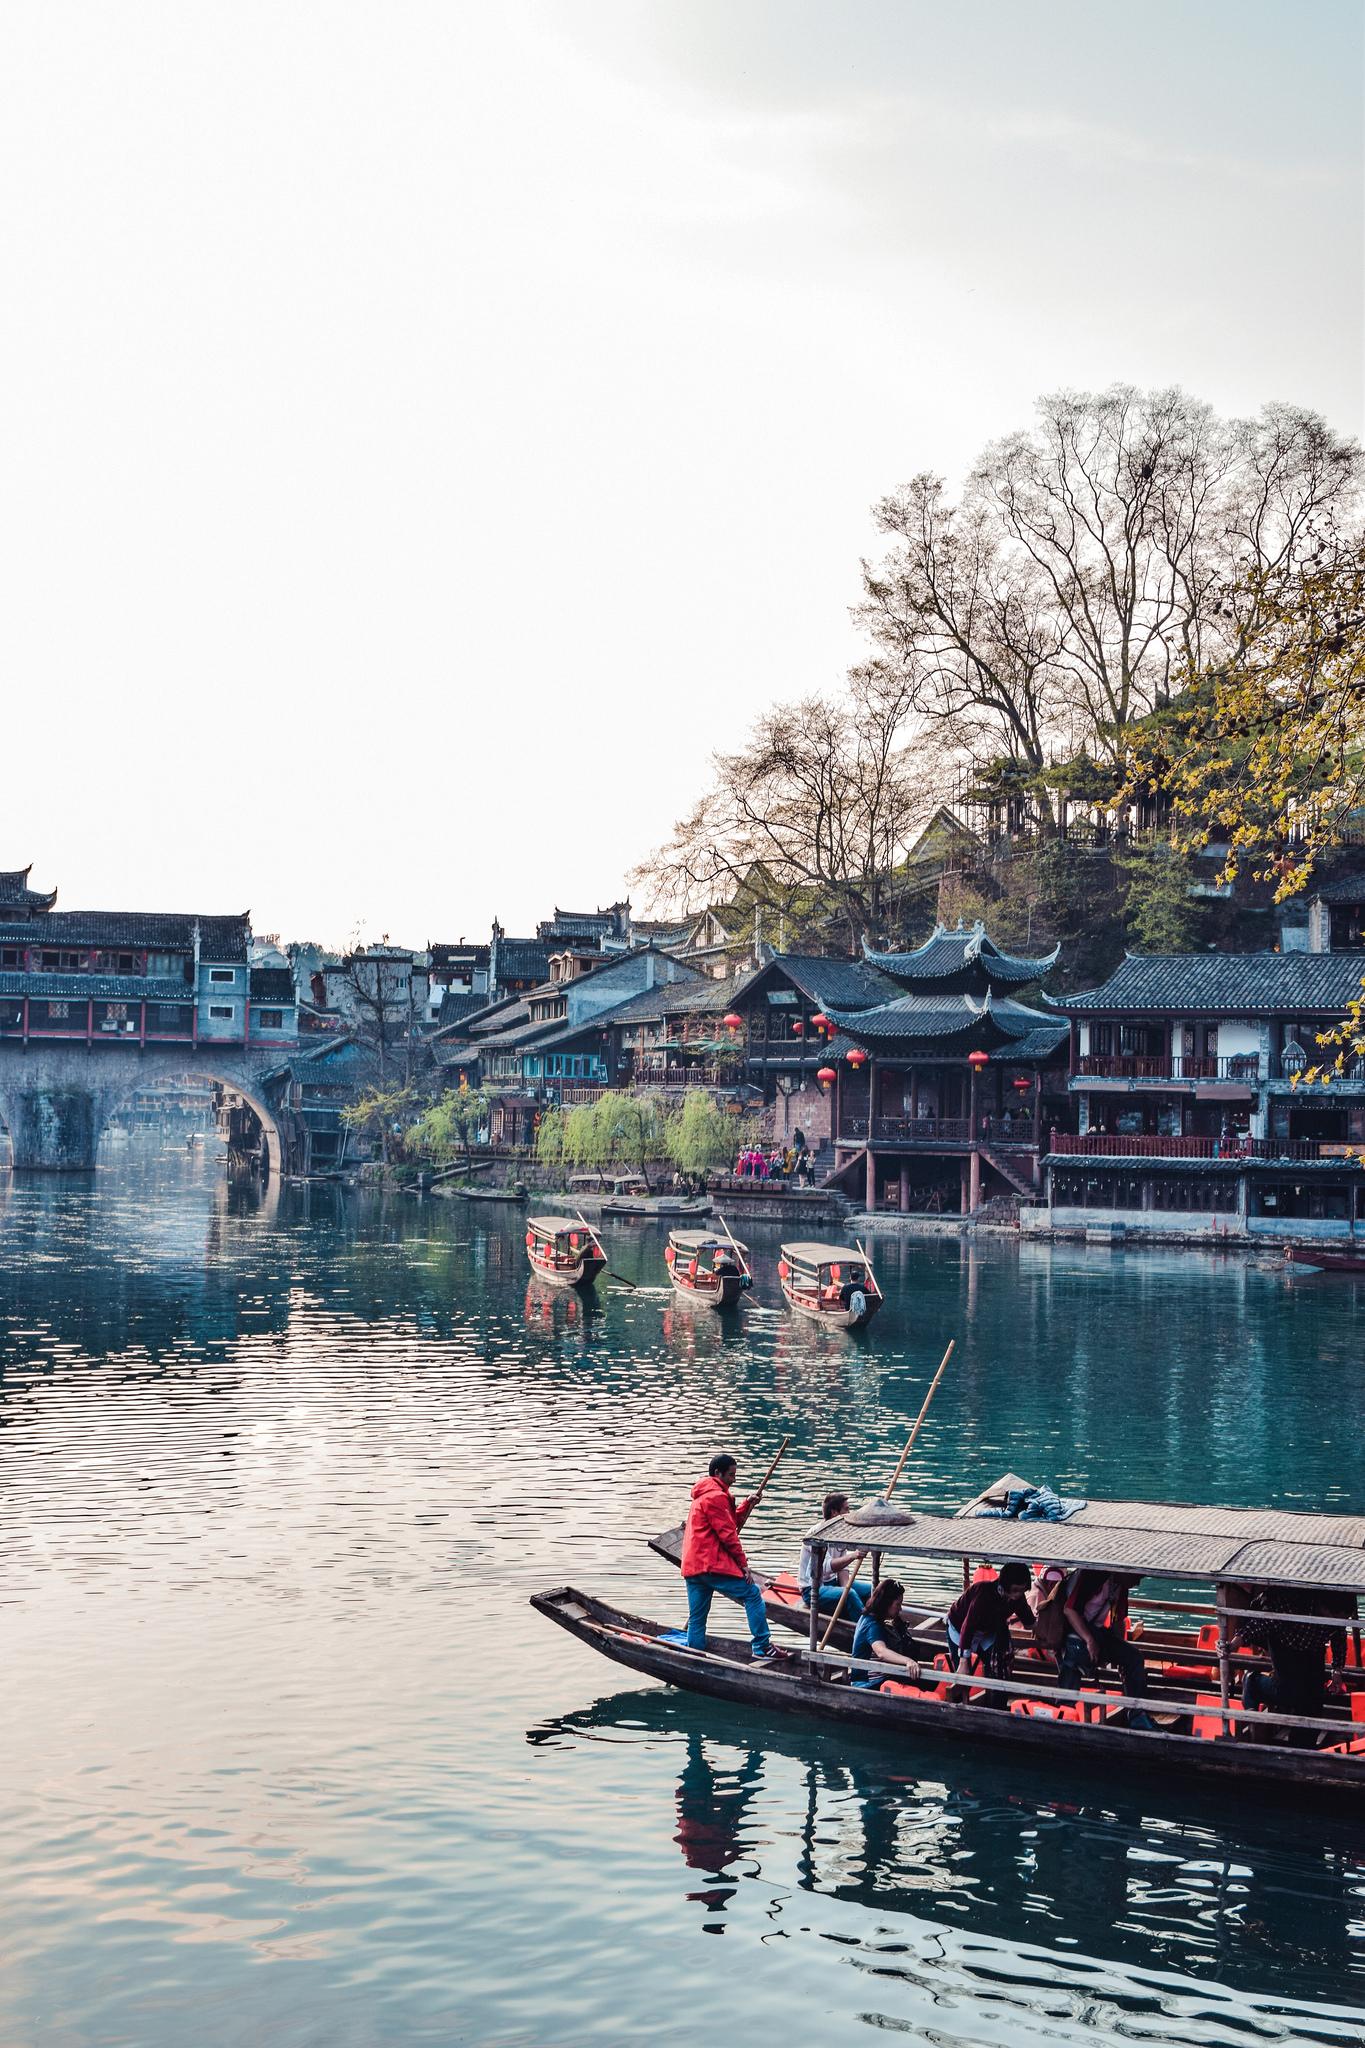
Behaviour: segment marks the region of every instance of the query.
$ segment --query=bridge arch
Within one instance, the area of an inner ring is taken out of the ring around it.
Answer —
[[[263,1075],[280,1064],[281,1052],[275,1047],[255,1055],[229,1045],[155,1048],[16,1045],[0,1040],[0,1114],[10,1134],[13,1166],[26,1169],[89,1170],[95,1166],[99,1142],[110,1116],[141,1087],[184,1075],[218,1086],[243,1100],[261,1124],[267,1171],[275,1175],[282,1169],[283,1147],[279,1125],[266,1097]]]

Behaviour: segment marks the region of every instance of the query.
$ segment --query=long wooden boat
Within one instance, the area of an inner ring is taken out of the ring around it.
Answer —
[[[1102,1674],[1073,1687],[1061,1685],[1054,1660],[1023,1637],[1009,1680],[973,1673],[952,1687],[946,1659],[934,1670],[926,1647],[919,1684],[893,1682],[873,1692],[848,1683],[849,1654],[817,1649],[823,1621],[817,1613],[805,1649],[785,1651],[770,1663],[753,1665],[747,1643],[711,1636],[705,1653],[688,1649],[675,1630],[565,1586],[534,1596],[536,1610],[615,1662],[684,1689],[783,1713],[797,1712],[845,1726],[1026,1747],[1121,1770],[1165,1768],[1213,1781],[1238,1780],[1365,1805],[1365,1680],[1356,1605],[1365,1588],[1365,1517],[1127,1502],[1088,1502],[1058,1523],[981,1513],[1010,1489],[1002,1482],[955,1515],[909,1514],[881,1503],[817,1526],[807,1536],[819,1560],[828,1549],[869,1548],[877,1571],[885,1559],[904,1557],[971,1570],[1015,1561],[1175,1581],[1175,1591],[1142,1603],[1168,1615],[1214,1617],[1199,1628],[1154,1627],[1141,1638],[1148,1688],[1140,1699],[1125,1695]],[[1269,1603],[1258,1615],[1347,1633],[1347,1660],[1316,1717],[1246,1709],[1235,1699],[1234,1680],[1263,1661],[1237,1647],[1232,1636],[1255,1591]],[[1213,1588],[1214,1606],[1190,1603],[1189,1584]],[[1154,1719],[1152,1729],[1126,1725],[1136,1708]]]
[[[883,1297],[864,1253],[857,1249],[813,1241],[782,1244],[777,1273],[785,1300],[794,1311],[829,1327],[853,1330],[867,1326],[883,1304]]]
[[[664,1254],[672,1285],[679,1294],[717,1310],[735,1306],[753,1285],[746,1247],[724,1235],[703,1230],[672,1230]]]
[[[1308,1270],[1365,1274],[1365,1250],[1340,1249],[1330,1246],[1289,1245],[1285,1252],[1286,1262]]]
[[[560,1216],[543,1216],[528,1218],[525,1240],[529,1264],[536,1277],[552,1285],[582,1289],[590,1288],[606,1265],[606,1258],[595,1232],[588,1225]]]

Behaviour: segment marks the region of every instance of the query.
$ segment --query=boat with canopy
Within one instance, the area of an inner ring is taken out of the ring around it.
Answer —
[[[533,1274],[552,1285],[582,1289],[590,1288],[606,1265],[606,1257],[596,1233],[584,1221],[560,1216],[541,1216],[528,1219],[525,1242],[528,1258]]]
[[[1145,1617],[1140,1642],[1149,1688],[1141,1699],[1125,1696],[1116,1673],[1063,1686],[1053,1656],[1019,1632],[1009,1679],[951,1670],[943,1648],[945,1609],[917,1608],[908,1647],[923,1667],[919,1684],[890,1681],[874,1692],[847,1682],[873,1668],[824,1643],[829,1614],[807,1609],[807,1645],[756,1666],[745,1642],[710,1636],[705,1652],[687,1649],[673,1626],[638,1617],[569,1586],[532,1596],[536,1610],[613,1661],[686,1690],[776,1711],[806,1714],[852,1729],[937,1735],[1059,1753],[1093,1762],[1171,1770],[1359,1800],[1365,1795],[1365,1690],[1357,1600],[1365,1590],[1365,1516],[1100,1500],[1075,1503],[1061,1520],[1027,1520],[1009,1513],[1010,1500],[1035,1490],[1009,1473],[956,1513],[918,1513],[878,1501],[809,1530],[817,1589],[829,1550],[867,1550],[876,1579],[888,1558],[961,1573],[963,1586],[1008,1562],[1119,1574],[1142,1581],[1145,1594],[1128,1605]],[[1238,1640],[1269,1621],[1296,1624],[1345,1641],[1345,1652],[1318,1715],[1255,1710],[1238,1703],[1238,1683],[1266,1660]],[[1153,1717],[1152,1729],[1126,1726],[1134,1708]]]
[[[777,1274],[787,1304],[796,1312],[829,1326],[851,1330],[865,1327],[882,1306],[883,1297],[863,1248],[852,1248],[813,1242],[782,1244]]]
[[[732,1237],[706,1230],[672,1230],[664,1254],[672,1285],[678,1293],[717,1310],[734,1306],[753,1285],[747,1247]]]

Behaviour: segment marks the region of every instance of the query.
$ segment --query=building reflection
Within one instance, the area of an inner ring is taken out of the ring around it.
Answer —
[[[677,1760],[675,1843],[681,1855],[686,1898],[704,1909],[706,1931],[721,1932],[746,1877],[761,1878],[765,1899],[780,1882],[882,1915],[896,1913],[1035,1949],[1057,1943],[1068,1968],[1081,1960],[1224,1979],[1257,1996],[1344,1996],[1365,1974],[1365,1858],[1358,1829],[1316,1810],[1309,1829],[1290,1807],[1249,1814],[1173,1780],[1135,1797],[1085,1765],[1060,1797],[1054,1767],[983,1758],[925,1743],[896,1760],[883,1745],[837,1743],[816,1728],[768,1727],[737,1711],[733,1736],[714,1734],[715,1709],[666,1692],[617,1693],[527,1733],[535,1745],[588,1741],[606,1731],[629,1729],[652,1750],[671,1737]],[[775,1863],[795,1839],[794,1870]]]

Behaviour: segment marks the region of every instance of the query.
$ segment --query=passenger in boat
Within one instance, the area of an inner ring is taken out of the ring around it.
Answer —
[[[855,1671],[850,1683],[858,1689],[879,1689],[886,1680],[895,1677],[919,1681],[922,1668],[917,1661],[892,1647],[891,1636],[899,1623],[904,1597],[904,1586],[893,1578],[881,1581],[871,1593],[855,1631],[852,1649],[854,1659],[865,1659],[888,1667],[884,1677],[872,1672]]]
[[[1058,1667],[1063,1686],[1079,1689],[1081,1680],[1095,1676],[1107,1665],[1119,1669],[1125,1694],[1141,1699],[1147,1695],[1147,1674],[1144,1658],[1125,1635],[1129,1596],[1139,1581],[1139,1575],[1081,1569],[1072,1576],[1065,1598],[1064,1616],[1066,1631]],[[1145,1709],[1129,1709],[1127,1719],[1129,1728],[1150,1731],[1155,1725]]]
[[[872,1591],[870,1582],[850,1581],[854,1563],[860,1553],[850,1550],[831,1550],[826,1552],[818,1605],[822,1610],[831,1611],[838,1606],[846,1585],[848,1589],[841,1613],[854,1625],[860,1620]],[[809,1608],[813,1589],[814,1573],[812,1545],[803,1541],[798,1564],[798,1584],[804,1601]],[[823,1499],[823,1520],[827,1522],[848,1512],[850,1498],[842,1492],[830,1492]]]
[[[1340,1670],[1346,1662],[1346,1631],[1339,1621],[1332,1621],[1330,1601],[1305,1590],[1276,1586],[1242,1589],[1234,1605],[1269,1610],[1270,1614],[1324,1612],[1324,1624],[1244,1617],[1232,1641],[1263,1650],[1271,1659],[1272,1672],[1249,1671],[1242,1687],[1245,1708],[1313,1718],[1323,1715],[1327,1684],[1327,1657],[1330,1649],[1333,1663]],[[1288,1731],[1291,1747],[1316,1747],[1316,1730]]]
[[[1011,1655],[1010,1622],[1014,1618],[1031,1630],[1034,1616],[1028,1600],[1032,1579],[1029,1567],[1021,1562],[1005,1563],[997,1577],[974,1585],[964,1592],[948,1611],[946,1629],[950,1652],[960,1673],[973,1666],[987,1676],[1006,1680],[1010,1675]],[[984,1704],[1005,1708],[1008,1696],[987,1692]]]
[[[748,1561],[738,1532],[762,1497],[762,1487],[736,1507],[731,1490],[737,1474],[736,1460],[728,1454],[718,1454],[710,1460],[708,1475],[693,1486],[680,1566],[687,1590],[689,1615],[686,1637],[689,1648],[705,1651],[707,1623],[714,1594],[719,1593],[743,1606],[749,1624],[754,1661],[765,1661],[778,1655],[772,1647],[762,1592],[749,1573]]]

